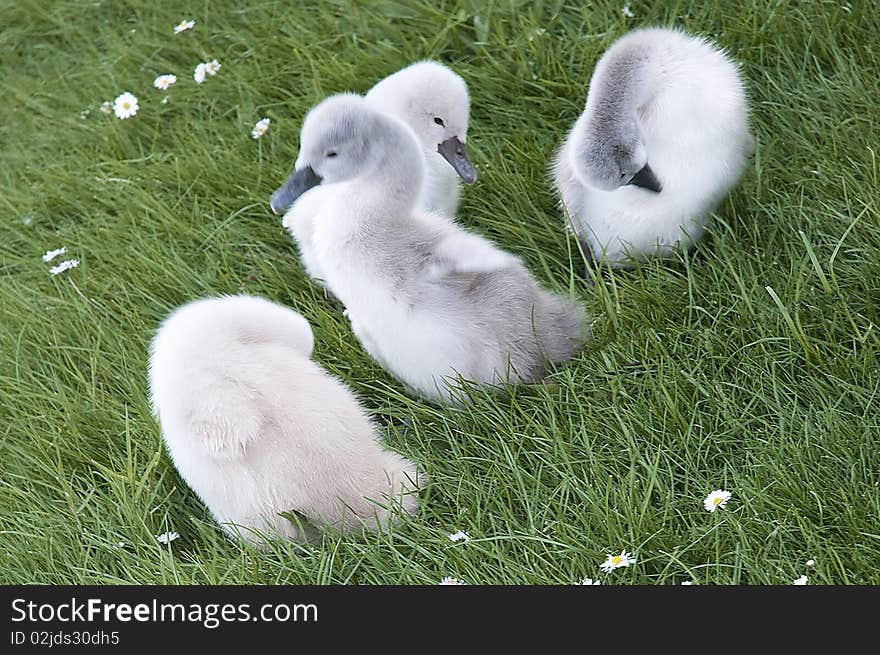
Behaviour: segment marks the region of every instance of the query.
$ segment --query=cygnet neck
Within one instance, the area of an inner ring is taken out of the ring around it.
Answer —
[[[424,183],[425,173],[425,166],[421,148],[409,128],[389,117],[382,138],[384,151],[376,164],[369,172],[358,178],[364,203],[376,203],[386,208],[390,206],[401,209],[410,209],[416,205]]]
[[[663,77],[662,66],[658,65],[656,48],[653,43],[636,41],[622,44],[608,53],[599,63],[591,80],[585,113],[589,118],[591,128],[602,132],[615,131],[616,127],[627,121],[636,120],[638,110],[653,98]]]

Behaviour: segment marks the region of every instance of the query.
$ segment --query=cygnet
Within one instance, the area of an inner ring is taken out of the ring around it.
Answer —
[[[367,351],[387,370],[419,394],[436,400],[458,400],[456,376],[484,385],[508,381],[539,382],[545,374],[545,364],[568,360],[586,337],[585,314],[580,304],[542,289],[519,260],[482,237],[466,231],[450,217],[418,208],[425,172],[424,157],[413,132],[404,122],[373,108],[361,96],[342,94],[323,101],[308,114],[301,130],[301,147],[293,175],[277,193],[295,203],[300,196],[319,207],[313,236],[314,252],[329,288],[346,306],[353,330]]]
[[[741,178],[754,146],[748,123],[748,107],[745,88],[736,64],[707,40],[674,29],[656,28],[633,31],[616,41],[598,62],[591,80],[585,109],[574,125],[556,158],[553,176],[563,204],[588,257],[613,266],[628,266],[635,260],[669,255],[680,248],[689,248],[703,235],[709,214]]]
[[[404,121],[414,132],[424,155],[426,166],[426,176],[418,206],[427,211],[437,211],[447,216],[455,216],[458,209],[461,179],[470,185],[476,181],[477,173],[470,160],[465,146],[469,124],[470,100],[467,85],[461,77],[446,66],[434,61],[423,61],[411,65],[381,80],[364,96],[371,107],[390,114]]]
[[[175,310],[163,323],[152,342],[149,369],[151,399],[169,452],[178,471],[226,531],[259,546],[264,544],[263,534],[303,541],[316,537],[315,526],[350,531],[389,525],[398,510],[412,514],[418,508],[417,488],[424,479],[414,463],[383,447],[376,429],[350,390],[310,360],[314,340],[309,324],[300,314],[264,299],[248,296],[232,296],[194,301]],[[282,511],[304,518],[303,529],[281,515]]]

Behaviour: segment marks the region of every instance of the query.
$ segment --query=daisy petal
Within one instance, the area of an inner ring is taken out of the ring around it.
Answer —
[[[703,504],[705,509],[710,512],[715,512],[717,509],[724,508],[731,497],[731,492],[719,489],[713,491],[704,499]]]
[[[196,67],[194,71],[194,79],[198,84],[202,84],[206,78],[206,65],[203,63],[199,63]]]
[[[618,568],[625,567],[635,563],[636,561],[631,554],[624,550],[618,555],[608,555],[605,561],[600,564],[600,568],[602,571],[607,573]]]
[[[467,584],[462,581],[456,578],[452,577],[445,577],[437,584],[442,585],[462,585]]]
[[[66,247],[62,247],[57,249],[48,251],[42,256],[42,260],[47,263],[51,261],[58,256],[65,254],[67,251]]]
[[[78,259],[73,259],[69,260],[66,260],[51,268],[49,272],[52,276],[56,276],[67,271],[77,267],[80,263]]]
[[[164,74],[155,78],[153,83],[155,88],[162,90],[166,90],[172,85],[176,83],[177,79],[175,75],[171,74]]]
[[[116,116],[120,119],[127,119],[137,114],[139,107],[137,97],[129,92],[124,92],[118,96],[114,101],[113,110]]]

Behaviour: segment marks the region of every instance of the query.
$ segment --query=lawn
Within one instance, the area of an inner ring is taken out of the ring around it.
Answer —
[[[553,2],[427,0],[368,2],[215,1],[190,5],[183,14],[180,2],[2,0],[0,7],[0,213],[0,583],[435,584],[446,575],[474,584],[574,584],[589,576],[610,584],[786,584],[806,573],[811,584],[880,584],[880,334],[880,57],[878,13],[861,1],[633,2],[629,19],[621,1]],[[443,408],[411,398],[362,351],[342,314],[305,275],[290,238],[268,209],[268,198],[293,165],[303,113],[329,93],[364,90],[381,77],[421,58],[435,58],[457,69],[472,90],[472,116],[468,145],[480,179],[465,191],[460,222],[522,257],[544,285],[583,300],[591,315],[593,340],[546,385],[473,393],[471,405]],[[389,533],[326,537],[304,549],[278,541],[265,553],[228,541],[171,465],[146,394],[147,347],[157,324],[175,307],[194,298],[229,293],[257,294],[297,309],[314,325],[317,362],[354,388],[393,448],[422,463],[431,478],[420,512]],[[742,183],[718,209],[707,239],[691,254],[631,271],[604,272],[591,287],[575,242],[567,236],[546,172],[554,151],[583,106],[592,67],[613,40],[635,26],[676,25],[717,40],[741,63],[751,98],[757,149]],[[100,112],[101,103],[125,91],[139,96],[139,113],[126,121]],[[598,564],[625,548],[637,563],[602,575]],[[192,78],[195,64],[216,58],[223,68],[199,86]],[[716,488],[733,493],[725,508],[707,513],[702,500]],[[66,256],[81,260],[78,267],[53,277],[48,269]],[[262,139],[251,139],[253,124],[265,116],[273,122]],[[179,79],[166,93],[151,86],[162,72]],[[63,245],[68,255],[44,264],[42,254]],[[155,536],[171,529],[181,536],[168,546]],[[174,34],[183,18],[195,18],[194,29]],[[469,542],[448,539],[458,529],[470,534]]]

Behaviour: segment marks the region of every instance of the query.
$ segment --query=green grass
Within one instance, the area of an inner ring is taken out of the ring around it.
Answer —
[[[880,111],[880,19],[868,3],[771,1],[750,3],[632,2],[633,20],[621,16],[622,0],[585,2],[453,1],[290,3],[281,0],[208,2],[188,16],[177,2],[53,2],[1,0],[0,10],[0,392],[0,580],[4,583],[434,583],[446,574],[485,584],[570,584],[597,573],[607,552],[633,551],[638,564],[602,577],[606,584],[748,583],[782,585],[807,572],[812,584],[880,584],[880,435],[878,358],[880,311]],[[406,64],[428,56],[452,64],[470,84],[473,107],[469,146],[481,180],[466,192],[460,219],[524,258],[544,284],[583,299],[591,313],[595,338],[575,360],[555,373],[557,385],[481,394],[465,408],[440,408],[412,399],[361,350],[343,317],[305,277],[291,240],[267,209],[268,197],[292,166],[303,112],[331,92],[361,90]],[[170,463],[146,397],[147,345],[160,320],[175,306],[201,296],[241,292],[261,295],[300,310],[316,329],[316,360],[355,389],[395,448],[424,464],[431,478],[420,514],[390,533],[326,538],[304,552],[280,542],[264,554],[227,541]],[[593,65],[614,39],[635,26],[676,25],[714,38],[741,61],[751,95],[758,149],[743,183],[719,209],[708,238],[688,257],[601,276],[593,290],[585,282],[576,245],[567,237],[547,177],[547,163],[582,106]],[[125,122],[99,112],[98,105],[126,89],[140,97],[140,113]],[[39,256],[64,244],[82,264],[54,279]],[[200,87],[191,80],[195,63],[217,57],[223,70]],[[710,515],[701,500],[716,487],[734,492],[726,509]],[[166,106],[151,80],[165,71],[179,75]],[[254,142],[249,129],[264,115],[274,121],[268,135]],[[158,546],[155,535],[171,528],[182,535],[170,548]],[[176,36],[170,28],[185,16],[197,19],[196,29]],[[463,528],[471,542],[452,544],[446,535]]]

